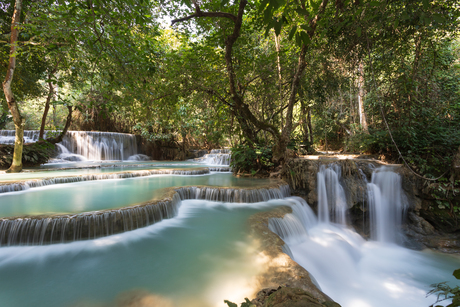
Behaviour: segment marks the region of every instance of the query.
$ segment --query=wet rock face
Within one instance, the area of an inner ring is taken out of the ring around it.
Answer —
[[[367,192],[366,181],[370,180],[374,169],[382,164],[375,160],[366,160],[362,159],[354,160],[340,160],[332,158],[314,160],[298,158],[290,160],[286,163],[286,167],[282,171],[282,176],[283,180],[287,181],[296,195],[304,197],[309,205],[313,208],[317,207],[318,200],[317,189],[317,175],[321,165],[337,164],[340,165],[342,171],[341,182],[345,190],[347,198],[347,202],[350,208],[356,205],[359,205],[365,202]]]

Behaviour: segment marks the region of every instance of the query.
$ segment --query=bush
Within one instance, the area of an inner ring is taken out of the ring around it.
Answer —
[[[38,142],[24,145],[23,148],[22,162],[24,167],[37,166],[46,163],[49,159],[53,153],[55,145],[45,141],[40,141],[42,142]],[[6,169],[10,166],[12,162],[14,149],[14,145],[0,145],[0,169]]]
[[[232,167],[234,173],[242,172],[255,174],[259,172],[267,172],[271,170],[275,165],[272,161],[272,146],[262,146],[257,144],[251,145],[240,144],[231,149],[232,153],[231,167]]]

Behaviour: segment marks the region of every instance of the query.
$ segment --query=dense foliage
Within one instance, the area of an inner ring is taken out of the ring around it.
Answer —
[[[453,156],[460,146],[460,68],[459,63],[460,47],[458,35],[460,11],[456,0],[393,0],[335,1],[323,0],[301,1],[282,0],[142,1],[71,0],[67,1],[24,1],[18,45],[17,66],[12,88],[26,118],[26,129],[39,129],[42,123],[46,129],[63,128],[69,105],[74,107],[72,129],[112,131],[139,133],[149,140],[182,147],[233,147],[239,171],[252,172],[271,168],[285,159],[286,148],[293,147],[303,154],[319,150],[337,150],[378,154],[399,163],[402,157],[418,172],[428,177],[438,177],[449,168]],[[5,75],[7,67],[12,10],[15,1],[10,0],[1,5],[2,50],[0,71]],[[13,128],[5,116],[8,107],[1,98],[0,125]],[[43,117],[48,104],[51,114]]]
[[[234,173],[244,172],[245,173],[250,173],[253,175],[260,173],[266,173],[273,169],[274,164],[272,161],[272,155],[273,155],[271,146],[262,146],[257,144],[247,145],[239,144],[231,149],[232,153],[231,167],[232,167]]]
[[[42,164],[47,163],[50,158],[54,153],[54,145],[50,143],[46,142],[36,142],[38,143],[29,144],[25,145],[23,150],[22,161],[25,166],[34,166]],[[12,159],[12,155],[14,147],[13,145],[0,145],[0,169],[7,169],[11,165]]]

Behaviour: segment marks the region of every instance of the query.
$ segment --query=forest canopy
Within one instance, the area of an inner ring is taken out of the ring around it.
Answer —
[[[400,163],[403,156],[413,169],[428,177],[437,177],[446,171],[460,145],[460,48],[458,35],[460,10],[457,0],[335,0],[185,0],[181,1],[117,0],[71,0],[67,1],[17,0],[0,3],[1,76],[7,76],[12,55],[17,59],[11,90],[23,116],[25,129],[63,129],[70,110],[72,118],[70,129],[137,133],[151,141],[167,144],[177,143],[182,147],[232,147],[241,152],[260,153],[268,167],[284,162],[287,148],[301,154],[312,153],[316,150],[336,150],[384,155],[388,159]],[[6,97],[1,96],[0,128],[15,129]],[[21,3],[19,22],[13,28],[14,8]],[[12,43],[16,29],[18,33],[16,41]]]

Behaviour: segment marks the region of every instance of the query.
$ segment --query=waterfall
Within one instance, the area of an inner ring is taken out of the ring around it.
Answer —
[[[382,167],[373,173],[371,182],[367,184],[371,232],[371,238],[379,242],[398,243],[401,238],[400,230],[402,224],[403,214],[406,207],[403,203],[404,196],[401,185],[401,176],[395,173],[388,168]]]
[[[11,145],[14,144],[15,136],[15,130],[0,130],[0,144],[7,144]],[[39,130],[25,130],[24,133],[24,143],[33,143],[38,141],[39,134]],[[45,139],[48,132],[48,131],[44,131],[44,137]]]
[[[231,151],[228,149],[213,149],[209,154],[205,154],[202,158],[196,158],[195,161],[198,161],[208,165],[216,165],[229,166],[231,161]]]
[[[0,218],[0,246],[21,245],[38,245],[54,243],[62,243],[71,241],[92,239],[132,230],[150,225],[177,215],[181,200],[192,199],[199,199],[226,202],[251,203],[267,201],[273,199],[279,199],[289,196],[290,192],[289,186],[285,184],[264,188],[245,189],[241,188],[219,188],[200,186],[182,187],[171,189],[170,196],[165,199],[117,209],[88,212],[80,214],[48,216]]]
[[[401,235],[400,230],[407,201],[403,193],[401,176],[386,167],[381,167],[374,170],[371,180],[367,183],[368,191],[367,195],[370,214],[371,239],[367,241],[346,225],[327,223],[327,214],[335,203],[335,199],[330,195],[339,190],[333,185],[338,183],[336,175],[340,175],[337,168],[321,168],[319,174],[318,193],[327,194],[328,201],[322,200],[323,212],[326,216],[318,224],[311,215],[311,209],[299,199],[301,206],[293,199],[288,197],[293,213],[285,215],[284,218],[273,218],[269,220],[269,228],[283,239],[286,244],[283,249],[289,256],[308,271],[318,282],[322,291],[344,307],[366,306],[379,307],[407,307],[429,306],[433,299],[425,296],[430,284],[448,279],[452,269],[444,267],[447,258],[439,258],[433,262],[433,254],[419,251],[413,251],[396,244]]]
[[[325,223],[334,222],[342,225],[346,225],[346,214],[347,206],[345,193],[343,188],[339,181],[341,174],[341,170],[339,165],[333,164],[328,167],[321,165],[320,170],[317,175],[318,206],[318,216],[320,221]]]
[[[74,161],[80,161],[84,159],[91,160],[125,160],[137,154],[137,143],[135,135],[130,134],[107,132],[68,131],[64,137],[59,148],[62,156],[58,158]],[[14,144],[15,130],[0,130],[0,144]],[[26,130],[24,133],[24,139],[26,143],[34,142],[38,141],[39,131],[35,130]],[[45,139],[50,131],[45,131]],[[64,152],[62,147],[68,151]]]
[[[135,135],[109,132],[95,132],[73,131],[69,131],[63,139],[62,144],[64,146],[71,152],[83,156],[89,160],[124,160],[129,158],[129,157],[137,154],[137,144]]]

